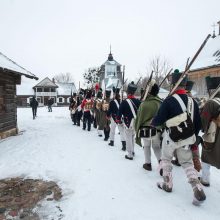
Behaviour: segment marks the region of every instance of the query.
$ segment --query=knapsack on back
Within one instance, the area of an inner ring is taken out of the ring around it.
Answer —
[[[177,100],[180,105],[182,109],[183,113],[174,117],[170,119],[166,122],[166,126],[171,140],[183,146],[186,145],[190,145],[195,143],[196,139],[195,135],[195,131],[193,121],[194,108],[194,104],[192,98],[188,97],[188,101],[187,108],[185,105],[183,101],[180,97],[180,96],[176,94],[172,96]]]

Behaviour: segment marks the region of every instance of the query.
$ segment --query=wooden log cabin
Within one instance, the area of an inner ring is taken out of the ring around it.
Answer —
[[[36,76],[17,64],[6,56],[0,52],[0,139],[2,139],[12,135],[16,135],[18,131],[17,124],[17,116],[16,93],[16,85],[21,83],[21,77],[22,75],[29,78],[34,79],[38,79]]]

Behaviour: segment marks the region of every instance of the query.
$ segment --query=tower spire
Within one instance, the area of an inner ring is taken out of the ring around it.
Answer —
[[[216,37],[215,30],[216,25],[217,26],[214,22],[212,26],[213,28],[213,33],[212,38],[215,38]]]
[[[113,57],[111,51],[111,43],[110,46],[110,52],[108,56],[108,60],[111,61],[113,61]]]

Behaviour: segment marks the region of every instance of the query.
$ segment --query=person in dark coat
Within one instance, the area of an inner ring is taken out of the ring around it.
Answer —
[[[35,97],[36,96],[33,96],[30,102],[30,107],[32,108],[33,118],[34,120],[37,115],[37,112],[38,102]]]
[[[48,101],[48,112],[52,112],[53,99],[52,101],[51,97]]]
[[[96,98],[94,101],[93,111],[95,123],[96,124],[97,132],[99,137],[102,137],[102,130],[104,129],[101,125],[101,114],[102,100],[103,102],[102,95],[103,97],[102,92],[102,90],[101,87],[97,93]]]
[[[137,98],[135,98],[134,94],[137,89],[137,85],[134,84],[134,82],[130,82],[132,83],[128,84],[127,93],[127,99],[123,100],[120,105],[119,108],[117,119],[117,122],[118,124],[122,124],[122,120],[124,122],[125,132],[126,145],[126,149],[128,154],[126,155],[125,156],[126,159],[133,160],[134,154],[134,142],[135,142],[134,138],[135,134],[134,121],[136,117],[137,113],[137,111],[141,103]],[[123,116],[123,120],[122,118]]]
[[[220,90],[215,96],[214,98],[207,101],[204,106],[201,113],[202,125],[202,127],[204,134],[202,137],[203,138],[202,159],[202,170],[201,183],[205,186],[210,186],[210,170],[211,166],[213,166],[220,170],[220,115]],[[207,77],[206,80],[207,88],[209,92],[209,93],[213,90],[214,90],[219,86],[220,82],[220,77]]]
[[[74,126],[75,125],[77,124],[77,104],[76,93],[73,93],[73,97],[71,98],[69,107],[71,118]]]
[[[118,88],[113,87],[113,91],[114,95],[113,99],[111,100],[109,104],[109,108],[107,112],[107,116],[111,122],[110,125],[110,141],[109,145],[112,146],[114,146],[115,132],[117,126],[120,133],[120,137],[122,144],[122,150],[125,151],[126,149],[126,144],[125,137],[124,126],[121,124],[117,124],[117,116],[119,108],[121,101],[119,91],[120,93],[120,89]]]

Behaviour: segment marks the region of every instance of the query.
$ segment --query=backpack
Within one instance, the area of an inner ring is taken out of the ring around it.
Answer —
[[[183,146],[186,145],[190,145],[195,143],[196,139],[195,135],[195,131],[193,121],[194,107],[194,103],[192,99],[193,98],[188,97],[188,101],[187,108],[180,96],[176,94],[172,95],[178,102],[182,109],[183,113],[174,117],[170,119],[166,122],[166,126],[171,140]]]

